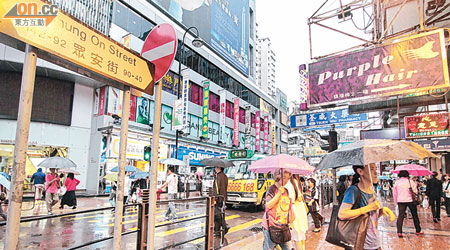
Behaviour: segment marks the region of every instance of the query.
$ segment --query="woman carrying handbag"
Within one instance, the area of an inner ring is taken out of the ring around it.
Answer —
[[[293,248],[295,250],[306,250],[306,237],[305,235],[308,229],[308,222],[307,217],[308,209],[304,200],[302,183],[301,185],[299,174],[294,174],[286,185],[285,187],[289,193],[289,197],[293,204],[293,212],[295,215],[295,220],[291,223],[290,227],[291,231],[291,237]]]
[[[361,231],[367,230],[365,234],[360,237],[357,236],[353,249],[358,250],[371,250],[380,249],[381,245],[380,242],[378,228],[377,230],[379,216],[384,215],[392,221],[395,220],[395,215],[388,207],[381,207],[380,203],[375,197],[372,184],[377,183],[377,168],[375,164],[371,164],[364,166],[353,166],[354,173],[352,184],[345,193],[343,201],[339,209],[338,216],[339,220],[352,220],[364,215],[368,214],[369,217],[367,223]],[[358,199],[360,204],[355,204]]]

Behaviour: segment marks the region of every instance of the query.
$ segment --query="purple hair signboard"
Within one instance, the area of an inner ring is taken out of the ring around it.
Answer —
[[[447,59],[443,29],[437,30],[412,36],[402,40],[397,40],[387,45],[371,49],[351,53],[319,61],[309,65],[309,104],[314,105],[334,103],[349,99],[383,95],[384,96],[423,91],[431,89],[449,87]]]

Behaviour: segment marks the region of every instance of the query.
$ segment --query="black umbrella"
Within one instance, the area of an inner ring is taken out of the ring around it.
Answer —
[[[204,160],[200,161],[200,164],[202,164],[206,166],[220,167],[223,168],[236,166],[233,163],[233,162],[223,159],[219,158],[208,158],[206,159],[202,159]]]

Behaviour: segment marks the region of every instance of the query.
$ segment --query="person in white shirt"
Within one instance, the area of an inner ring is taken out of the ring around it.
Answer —
[[[450,176],[449,174],[445,174],[443,177],[443,195],[445,203],[446,210],[447,216],[448,217],[450,217]]]
[[[177,199],[176,198],[178,190],[178,177],[175,173],[174,167],[170,166],[169,168],[168,166],[168,175],[165,182],[160,188],[159,190],[166,188],[164,187],[168,187],[168,199],[171,200]],[[169,202],[169,206],[167,211],[165,215],[165,219],[168,220],[173,220],[177,219],[176,211],[174,202]]]

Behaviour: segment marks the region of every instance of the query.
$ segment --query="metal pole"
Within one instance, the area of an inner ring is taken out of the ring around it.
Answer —
[[[26,43],[25,52],[25,58],[22,75],[21,89],[18,112],[15,142],[12,179],[11,188],[12,192],[9,199],[8,214],[5,243],[5,249],[18,249],[18,245],[20,226],[20,221],[22,202],[24,181],[28,142],[30,121],[31,117],[32,103],[34,89],[37,55],[36,56],[37,49]]]
[[[124,90],[122,105],[122,110],[121,129],[120,133],[119,156],[119,167],[117,189],[116,196],[115,213],[114,228],[113,249],[117,250],[121,249],[122,224],[124,204],[124,187],[126,183],[124,183],[125,179],[126,152],[127,144],[128,129],[128,125],[130,110],[130,87],[126,86]]]
[[[337,187],[336,180],[337,176],[336,173],[336,169],[332,169],[333,177],[333,204],[337,205],[338,204],[336,195],[337,191]]]
[[[399,139],[400,140],[402,139],[401,128],[400,112],[400,104],[399,97],[397,94],[397,107],[398,123]]]
[[[150,167],[150,171],[149,176],[150,176],[149,191],[149,210],[148,223],[147,246],[147,250],[154,250],[155,223],[156,215],[156,207],[157,175],[158,158],[159,146],[160,130],[161,118],[161,102],[162,82],[156,83],[155,99],[154,122],[153,132],[152,139],[152,163]]]

